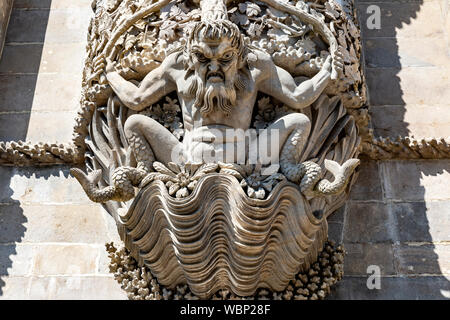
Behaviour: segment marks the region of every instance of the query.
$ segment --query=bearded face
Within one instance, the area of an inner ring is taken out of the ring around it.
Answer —
[[[195,97],[194,106],[199,109],[205,117],[214,110],[219,110],[227,115],[230,114],[236,102],[236,91],[242,87],[239,81],[238,68],[238,50],[232,46],[230,40],[226,38],[218,39],[203,39],[201,38],[193,42],[190,51],[190,58],[192,62],[195,73],[188,92]]]

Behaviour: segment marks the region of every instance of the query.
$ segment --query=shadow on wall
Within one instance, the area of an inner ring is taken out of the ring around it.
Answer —
[[[449,227],[445,216],[448,210],[446,201],[426,201],[430,192],[439,193],[438,189],[429,182],[439,183],[437,177],[450,171],[449,161],[372,161],[363,159],[359,180],[353,189],[346,215],[338,212],[331,219],[331,227],[342,225],[340,238],[349,253],[346,268],[346,276],[330,299],[444,299],[450,296],[450,283],[442,273],[438,254],[442,254],[440,241],[448,241],[448,230],[438,229],[443,225]],[[369,99],[369,108],[372,119],[371,125],[375,136],[392,137],[411,135],[405,117],[406,109],[400,71],[410,69],[414,76],[408,80],[420,83],[428,71],[426,67],[433,65],[422,62],[420,57],[410,53],[406,54],[399,47],[399,30],[420,46],[421,39],[416,30],[408,34],[408,28],[415,29],[419,23],[422,30],[429,26],[423,22],[430,7],[437,3],[426,3],[422,0],[398,1],[379,1],[355,0],[360,27],[362,31],[363,54]],[[368,290],[366,284],[368,277],[366,271],[367,265],[379,263],[383,276],[380,290]],[[368,9],[371,5],[380,8],[381,29],[369,29],[367,22],[377,9]],[[435,25],[440,22],[429,19],[429,25]],[[441,178],[442,189],[448,188]],[[421,11],[426,4],[427,11]],[[423,187],[425,179],[427,189]],[[421,22],[415,21],[420,16]]]
[[[3,289],[7,281],[7,277],[22,276],[29,276],[33,255],[32,249],[33,245],[28,242],[18,246],[26,237],[28,219],[25,211],[26,203],[34,204],[39,203],[43,199],[48,199],[49,188],[45,187],[51,185],[49,177],[64,178],[69,178],[69,171],[67,167],[57,167],[61,170],[56,170],[52,167],[41,168],[37,171],[36,168],[19,168],[2,166],[0,169],[0,198],[0,297],[6,293]],[[45,225],[32,225],[31,228],[38,232],[39,227],[45,228]],[[10,299],[15,297],[13,292],[7,294],[6,298]],[[27,298],[21,294],[18,298]],[[23,288],[24,292],[27,288]]]
[[[12,256],[17,255],[16,243],[21,242],[26,230],[25,224],[27,220],[23,213],[23,210],[20,206],[20,201],[14,200],[12,199],[13,191],[10,187],[12,172],[15,169],[11,167],[0,167],[0,179],[1,183],[0,190],[0,298],[3,294],[3,288],[5,285],[5,277],[9,276],[8,268],[12,268]]]
[[[6,35],[5,45],[0,60],[0,141],[25,140],[29,122],[42,54],[49,15],[52,0],[41,0],[37,1],[25,0],[15,0]],[[26,230],[25,224],[27,220],[21,207],[20,201],[12,199],[14,191],[10,187],[12,178],[18,169],[10,167],[0,167],[0,296],[4,295],[5,277],[16,275],[11,270],[13,257],[18,255],[16,244],[21,242]],[[25,175],[31,176],[31,171]]]
[[[51,0],[32,1],[28,0],[15,0],[6,35],[5,44],[0,62],[0,141],[12,141],[25,140],[28,129],[30,114],[33,103],[47,27],[51,4]]]

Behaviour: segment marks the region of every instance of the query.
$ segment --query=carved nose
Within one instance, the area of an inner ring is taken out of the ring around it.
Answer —
[[[209,70],[213,72],[217,72],[219,69],[217,63],[213,62],[209,65]]]

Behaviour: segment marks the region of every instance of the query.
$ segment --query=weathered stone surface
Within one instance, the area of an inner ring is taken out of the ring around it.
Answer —
[[[49,18],[49,10],[32,10],[30,11],[13,9],[11,15],[9,27],[7,31],[6,39],[6,43],[11,42],[26,42],[43,43],[45,39],[48,20]],[[32,24],[33,28],[29,28]]]
[[[391,204],[392,212],[398,224],[398,228],[399,240],[402,242],[431,242],[450,241],[450,205],[449,201],[429,201],[427,202],[415,202],[395,203]]]
[[[105,219],[103,216],[107,214],[102,207],[91,205],[48,205],[44,206],[38,205],[23,206],[18,210],[22,210],[27,222],[22,225],[27,229],[22,240],[25,242],[32,242],[36,243],[43,242],[65,242],[97,244],[103,245],[107,242],[112,241],[108,236],[108,231]]]
[[[343,234],[344,225],[346,210],[346,205],[345,205],[332,214],[327,218],[328,224],[328,239],[336,242],[337,243],[342,243],[343,239],[342,240]]]
[[[344,243],[392,242],[396,240],[396,228],[395,221],[390,212],[388,205],[380,202],[372,202],[366,203],[350,201],[347,205],[347,216],[345,220],[344,233]]]
[[[49,0],[14,0],[14,8],[31,9],[51,9],[55,10],[60,9],[86,8],[90,7],[92,0],[77,0],[76,2],[69,0],[59,0],[55,1]]]
[[[6,113],[4,114],[0,114],[0,141],[11,141],[26,140],[26,134],[28,127],[29,117],[30,117],[29,113]]]
[[[20,45],[5,45],[2,57],[0,60],[0,73],[37,73],[39,70],[39,68],[43,46],[42,44],[24,44]],[[3,82],[8,82],[9,79],[3,77]]]
[[[375,106],[370,108],[371,119],[374,127],[375,136],[390,137],[395,138],[400,135],[407,136],[413,136],[418,138],[423,137],[446,137],[450,136],[450,117],[447,112],[448,106],[443,104],[439,105],[415,105],[409,104],[407,108],[403,106]]]
[[[22,245],[4,244],[0,244],[0,276],[27,276],[31,274],[32,270],[34,251],[34,245]]]
[[[34,111],[51,111],[54,113],[45,122],[41,123],[31,124],[41,130],[43,123],[54,127],[57,119],[53,120],[53,116],[65,116],[68,111],[73,111],[77,110],[81,87],[81,75],[53,74],[39,74],[5,75],[0,75],[0,88],[2,91],[0,98],[3,112],[17,112],[10,114],[4,114],[0,115],[5,119],[14,115],[18,117]],[[45,140],[39,141],[55,141],[60,138],[56,135]],[[12,119],[0,120],[5,127]],[[71,132],[70,126],[65,128],[68,134],[62,134],[67,137]],[[10,125],[20,125],[19,120],[14,120]],[[73,114],[64,122],[73,121]],[[4,142],[6,137],[1,137]],[[20,89],[23,85],[24,89]],[[12,132],[9,136],[13,136]]]
[[[62,143],[71,141],[72,133],[71,128],[74,126],[76,111],[65,111],[56,113],[48,112],[32,112],[29,117],[29,125],[27,129],[26,140],[35,143],[45,141]]]
[[[33,266],[33,275],[77,275],[90,274],[92,275],[96,273],[96,262],[100,254],[100,250],[104,250],[103,246],[99,247],[90,245],[79,245],[75,244],[71,245],[66,244],[56,245],[51,244],[47,245],[36,245]]]
[[[384,188],[386,198],[390,199],[418,201],[429,200],[441,200],[450,199],[450,189],[446,187],[450,178],[450,160],[428,160],[426,161],[386,161],[381,163],[382,174],[384,177]]]
[[[15,0],[14,3],[14,8],[29,9],[48,9],[51,7],[52,3],[52,0]],[[59,1],[53,1],[54,2],[56,3],[61,2],[65,2],[65,0],[61,0]]]
[[[45,44],[38,43],[13,45],[6,45],[3,52],[3,56],[0,62],[0,73],[14,74],[19,73],[38,73],[41,75],[45,73],[51,73],[79,75],[83,65],[83,54],[74,55],[74,53],[81,53],[85,47],[84,42],[78,43],[56,44],[47,43]],[[52,77],[57,80],[51,85],[60,84],[61,79],[57,79],[55,74]],[[71,54],[74,58],[67,59]],[[61,84],[59,89],[64,88]],[[49,101],[53,98],[49,96]],[[5,81],[10,80],[6,78]]]
[[[40,74],[37,80],[36,85],[32,108],[33,111],[51,111],[53,115],[57,112],[59,112],[55,115],[68,116],[68,120],[63,121],[67,123],[70,119],[73,123],[74,113],[70,114],[65,111],[70,111],[74,112],[78,110],[81,88],[81,75],[71,75],[58,73],[58,75],[48,74]],[[38,140],[41,141],[52,141],[50,139],[62,141],[70,141],[70,137],[66,139],[67,134],[62,135],[66,140],[60,140],[61,135],[56,135],[50,136],[45,140]],[[70,134],[73,124],[69,126],[64,126],[65,131]],[[55,126],[55,122],[50,119],[46,119],[50,126]],[[34,127],[39,127],[39,123],[38,121]]]
[[[45,43],[58,43],[81,42],[85,41],[86,37],[86,27],[89,23],[91,15],[91,11],[88,7],[82,9],[78,7],[78,9],[66,10],[50,10],[46,9],[24,10],[14,9],[11,16],[11,21],[6,38],[6,42],[30,42]],[[33,24],[33,28],[28,27]],[[66,36],[70,33],[70,37]]]
[[[434,38],[404,38],[400,37],[396,38],[368,38],[363,42],[366,67],[371,68],[394,68],[417,67],[425,67],[447,65],[450,63],[450,59],[447,53],[447,46],[445,36]]]
[[[379,173],[378,163],[375,161],[362,161],[359,170],[359,174],[358,179],[356,183],[352,188],[350,195],[350,199],[355,200],[382,200],[382,194],[381,183]]]
[[[8,277],[4,276],[0,278],[0,300],[24,300],[28,298],[28,294],[31,278],[29,277]]]
[[[125,291],[121,289],[117,282],[110,276],[74,276],[70,277],[35,277],[31,279],[29,299],[59,299],[63,300],[67,299],[86,300],[92,300],[103,299],[108,300],[127,299]]]
[[[336,288],[329,297],[329,299],[358,299],[367,300],[390,299],[409,299],[413,300],[422,299],[428,300],[435,299],[448,299],[450,296],[450,282],[446,277],[440,276],[431,276],[427,277],[385,277],[381,278],[381,290],[374,289],[370,290],[366,286],[367,281],[367,277],[345,277],[342,281],[337,284]]]
[[[0,141],[29,141],[33,143],[37,143],[43,141],[49,141],[50,143],[61,142],[61,143],[70,141],[72,134],[70,128],[72,128],[74,124],[75,111],[68,111],[55,113],[45,112],[35,113],[24,112],[0,114]]]
[[[403,244],[394,246],[396,268],[400,274],[418,275],[422,274],[431,275],[439,275],[444,274],[448,275],[450,272],[450,246],[446,244],[424,244],[420,245],[412,244]]]
[[[90,204],[88,199],[85,195],[75,179],[69,175],[69,168],[65,166],[56,166],[54,167],[42,168],[38,170],[31,168],[0,167],[0,177],[2,177],[4,182],[0,186],[0,203],[12,203],[29,204],[38,204],[42,205],[47,204]]]
[[[369,29],[365,23],[370,15],[367,12],[367,7],[373,3],[357,3],[358,16],[360,17],[362,34],[364,38],[381,37],[418,37],[429,38],[443,35],[442,18],[439,1],[406,1],[399,2],[395,1],[391,2],[379,2],[375,3],[381,8],[381,29]]]
[[[2,93],[0,96],[0,103],[2,112],[23,112],[30,111],[33,103],[37,78],[37,74],[23,75],[0,75],[0,89]],[[1,130],[11,119],[8,119],[9,114],[2,114],[0,120],[3,126],[0,126],[1,141],[7,140],[9,130]],[[15,124],[20,126],[19,120],[17,120]],[[13,134],[9,135],[13,137]]]
[[[15,242],[20,242],[24,236],[26,229],[27,228],[23,225],[27,222],[27,218],[23,214],[22,210],[18,204],[8,205],[0,204],[0,244],[12,244]]]
[[[366,243],[361,244],[359,243],[346,243],[344,246],[346,253],[344,268],[344,275],[367,275],[367,268],[371,265],[375,265],[380,267],[382,276],[389,275],[395,275],[396,271],[394,266],[393,245],[389,243],[368,244]]]
[[[329,222],[328,225],[328,239],[334,241],[334,242],[339,244],[343,242],[343,230],[344,226],[343,223],[333,222]]]
[[[449,101],[450,97],[450,93],[448,89],[448,75],[450,71],[450,67],[428,67],[418,68],[408,67],[400,70],[395,68],[368,68],[366,71],[367,84],[370,92],[369,101],[371,106],[388,105],[403,105],[407,104],[424,105],[438,105],[445,101]]]
[[[1,0],[0,3],[0,58],[2,55],[2,51],[6,34],[6,32],[10,16],[11,10],[12,10],[13,0]]]

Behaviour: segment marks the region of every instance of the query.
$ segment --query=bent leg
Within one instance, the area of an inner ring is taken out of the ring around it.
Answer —
[[[305,173],[305,166],[299,164],[300,156],[310,132],[311,124],[307,116],[299,113],[292,113],[277,120],[261,133],[258,138],[260,145],[266,143],[277,144],[271,147],[272,152],[278,152],[279,158],[276,159],[280,165],[282,173],[290,180],[294,182],[299,182],[302,177]],[[269,158],[272,159],[271,163],[274,164],[273,155]],[[267,165],[267,160],[261,162]]]
[[[280,162],[282,161],[292,163],[298,163],[301,151],[305,144],[309,134],[311,126],[310,120],[303,114],[297,113],[293,113],[282,117],[273,123],[259,134],[258,137],[260,148],[265,144],[270,144],[270,150],[278,153]],[[273,154],[271,158],[273,159]]]
[[[141,167],[149,172],[152,167],[152,163],[156,160],[166,164],[171,161],[172,151],[181,144],[177,138],[167,129],[157,121],[149,117],[142,115],[132,115],[125,121],[125,134],[135,155],[138,167]]]

